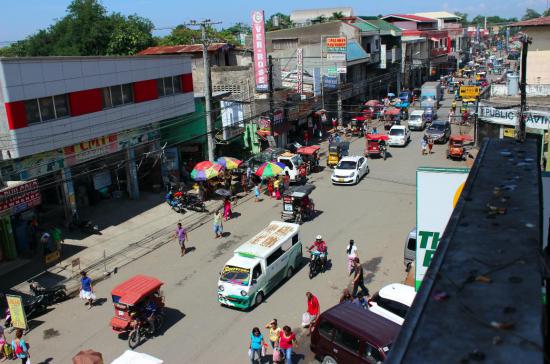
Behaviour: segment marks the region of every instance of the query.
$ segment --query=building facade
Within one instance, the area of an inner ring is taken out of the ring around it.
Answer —
[[[550,17],[539,18],[523,21],[512,24],[511,26],[520,27],[522,32],[528,35],[531,39],[531,43],[528,47],[526,73],[527,83],[531,85],[550,85],[550,67],[548,66],[550,59]]]

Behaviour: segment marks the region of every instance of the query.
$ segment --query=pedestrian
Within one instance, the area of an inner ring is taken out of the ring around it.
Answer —
[[[335,139],[333,140],[337,143],[340,143],[341,141],[341,137],[339,133],[336,133]]]
[[[259,202],[260,200],[260,184],[256,184],[254,187],[255,201],[255,202]]]
[[[198,193],[200,201],[205,202],[206,200],[206,192],[203,184],[201,183],[203,182],[199,182],[198,187]]]
[[[432,154],[432,149],[434,144],[434,140],[431,136],[429,137],[428,138],[428,154]]]
[[[306,292],[307,304],[307,312],[309,315],[310,320],[309,321],[309,325],[308,336],[310,335],[313,327],[319,315],[320,311],[320,306],[317,297],[310,292]]]
[[[276,200],[280,200],[281,196],[280,195],[280,180],[277,178],[275,178],[273,184],[274,191],[276,199]]]
[[[355,244],[353,239],[351,239],[346,250],[348,261],[348,274],[350,275],[353,273],[354,269],[354,260],[357,256],[357,248]]]
[[[232,214],[231,203],[229,197],[225,197],[224,202],[224,220],[227,221],[232,218]]]
[[[250,334],[249,353],[250,363],[253,364],[256,362],[255,357],[257,353],[259,363],[261,362],[262,356],[262,347],[265,343],[262,335],[258,327],[254,327]]]
[[[424,136],[421,141],[421,153],[422,155],[426,155],[427,151],[427,140],[426,136]]]
[[[12,350],[15,356],[20,359],[22,364],[30,363],[30,356],[29,349],[27,344],[23,338],[23,329],[16,329],[15,339],[11,343]]]
[[[353,304],[355,304],[367,310],[369,309],[369,305],[368,300],[366,300],[362,292],[359,292],[357,296],[358,297],[353,300]]]
[[[269,197],[272,198],[274,193],[274,191],[273,182],[271,178],[268,178],[267,183],[267,188]]]
[[[217,209],[215,213],[213,223],[213,227],[215,235],[215,238],[219,238],[223,236],[223,218],[222,213],[220,209]]]
[[[288,189],[290,185],[290,178],[289,171],[285,171],[285,174],[283,178],[283,182],[284,190],[288,190]]]
[[[358,288],[361,288],[363,295],[368,297],[370,296],[369,291],[365,285],[364,286],[363,268],[360,263],[360,261],[358,257],[357,256],[354,260],[354,268],[353,285],[353,289],[352,296],[357,298],[357,294]]]
[[[241,178],[241,185],[243,192],[248,193],[248,181],[247,177],[245,173],[242,173]]]
[[[336,118],[332,118],[332,127],[335,132],[337,130],[338,122]]]
[[[181,255],[179,256],[183,257],[185,255],[186,251],[185,242],[187,239],[187,234],[186,229],[183,228],[181,223],[178,223],[177,226],[175,233],[175,237],[178,239],[179,247],[180,245]]]
[[[278,327],[278,323],[277,319],[273,319],[267,324],[266,324],[265,328],[269,328],[269,340],[272,348],[276,350],[279,338],[281,331],[282,331],[280,327]]]
[[[6,361],[6,360],[11,358],[11,347],[7,342],[7,341],[5,337],[4,329],[1,325],[0,328],[0,361]]]
[[[93,290],[92,281],[90,277],[88,277],[86,271],[81,271],[81,284],[80,297],[81,299],[86,300],[85,305],[89,305],[88,309],[91,309],[93,304],[93,300],[96,298],[93,292]]]
[[[350,303],[353,302],[353,298],[349,290],[350,289],[345,288],[342,292],[342,297],[341,295],[339,303],[350,302]]]
[[[308,146],[309,138],[309,134],[307,130],[305,131],[304,132],[304,140],[305,146]]]
[[[292,364],[292,349],[298,347],[296,339],[296,335],[294,334],[289,326],[285,325],[280,335],[278,347],[283,351],[285,358],[285,364]]]

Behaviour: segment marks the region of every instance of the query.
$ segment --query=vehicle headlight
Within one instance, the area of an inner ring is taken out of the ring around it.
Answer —
[[[353,178],[354,176],[355,178],[355,172],[351,172],[353,173],[349,176]]]
[[[240,292],[241,296],[247,296],[247,292],[243,290]]]
[[[224,286],[223,285],[219,285],[218,288],[219,291],[224,291]]]

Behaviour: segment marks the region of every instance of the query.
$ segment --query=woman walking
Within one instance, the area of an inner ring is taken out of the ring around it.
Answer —
[[[257,355],[260,362],[262,357],[262,347],[265,343],[262,335],[258,327],[254,327],[250,335],[249,351],[249,355],[250,363],[253,364],[256,362],[255,356]]]
[[[434,139],[432,137],[428,137],[428,154],[432,154],[433,153],[432,150],[434,143]]]
[[[91,309],[93,304],[93,300],[96,298],[93,292],[92,281],[90,277],[88,277],[86,272],[85,271],[81,271],[81,283],[80,298],[87,301],[84,305],[89,305],[88,309]]]
[[[225,197],[224,202],[224,220],[227,221],[232,218],[231,202],[230,201],[229,197]]]
[[[275,349],[277,346],[280,335],[282,330],[278,325],[277,319],[273,319],[267,324],[266,324],[265,328],[269,328],[269,340],[272,348]]]
[[[353,273],[354,269],[354,260],[356,256],[357,258],[357,248],[355,244],[353,239],[351,239],[346,249],[348,262],[348,274],[350,275]]]
[[[180,248],[180,252],[181,250],[180,256],[182,257],[186,254],[186,249],[185,242],[187,238],[187,233],[185,229],[183,228],[181,223],[178,223],[176,229],[175,236],[178,240],[178,241]]]
[[[286,360],[286,364],[292,364],[292,352],[293,348],[297,348],[298,346],[296,339],[296,335],[292,331],[290,327],[285,325],[282,330],[279,340],[279,344],[278,346],[283,352]]]
[[[16,333],[16,337],[12,342],[11,344],[14,355],[19,359],[21,359],[21,364],[26,364],[28,359],[30,359],[30,354],[28,348],[28,347],[25,341],[22,337],[23,335],[23,330],[21,329],[17,329]]]
[[[271,178],[270,177],[267,181],[267,188],[269,197],[271,198],[273,197],[274,189],[273,182]]]
[[[223,233],[223,219],[222,214],[220,209],[218,209],[215,214],[213,222],[213,227],[215,235],[215,238],[219,238],[222,237]]]

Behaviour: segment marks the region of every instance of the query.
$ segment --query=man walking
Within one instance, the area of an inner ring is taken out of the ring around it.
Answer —
[[[185,256],[186,251],[185,242],[187,238],[187,233],[185,229],[183,228],[181,223],[178,223],[177,226],[175,236],[178,240],[180,246],[181,252],[181,257]]]
[[[353,282],[353,288],[352,295],[353,297],[357,297],[358,289],[361,288],[361,293],[362,291],[363,296],[368,297],[370,296],[369,291],[365,285],[364,286],[363,268],[360,263],[360,261],[358,257],[357,256],[354,260],[354,274],[352,284]]]

